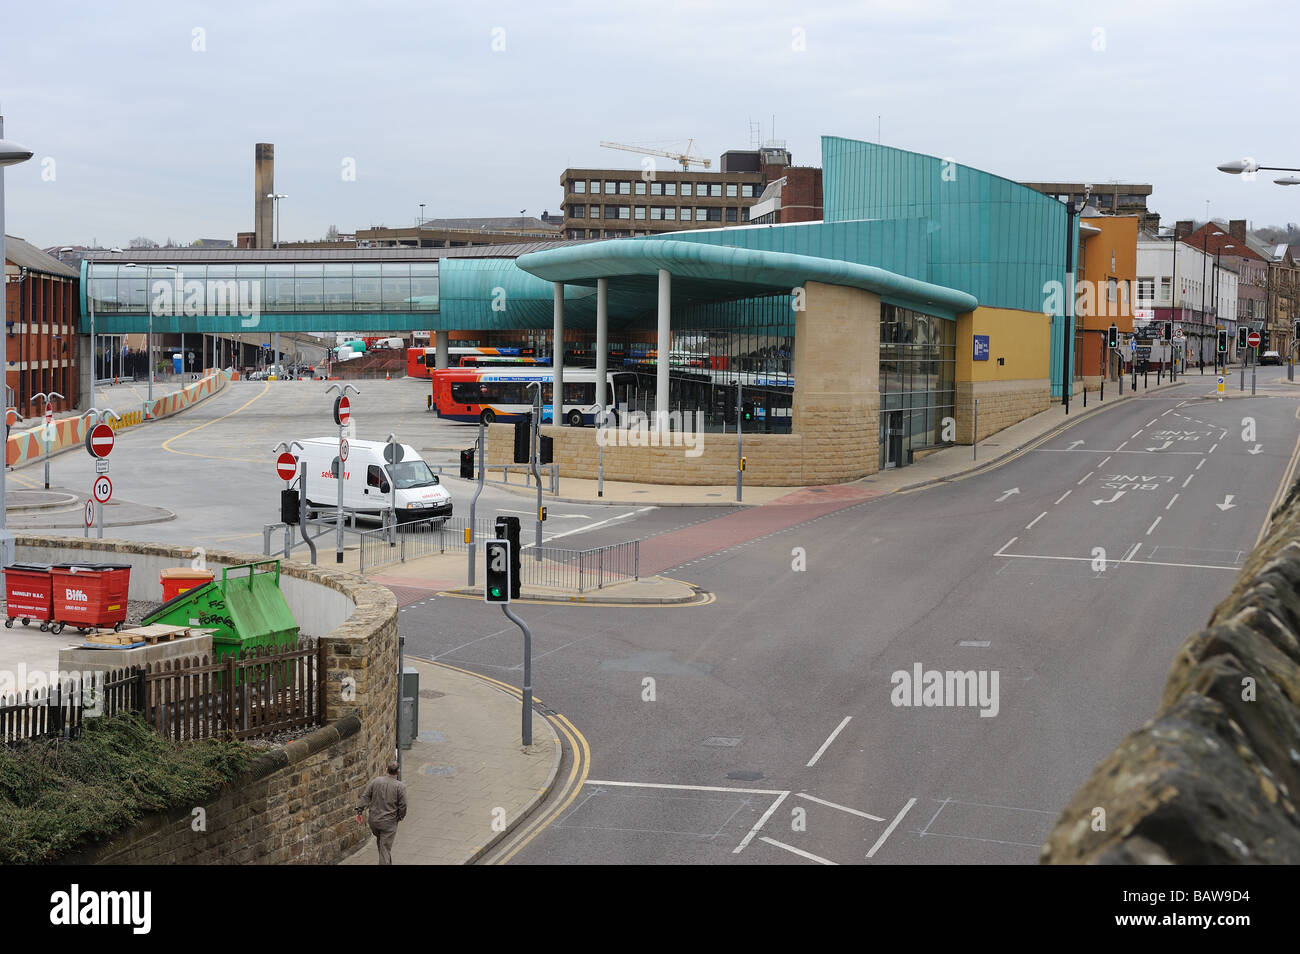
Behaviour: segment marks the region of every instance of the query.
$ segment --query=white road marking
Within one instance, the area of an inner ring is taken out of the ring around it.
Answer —
[[[1210,569],[1227,570],[1234,572],[1240,572],[1241,566],[1190,564],[1145,560],[1137,561],[1126,559],[1110,565],[1141,566],[1145,565],[1178,568]],[[1012,558],[1093,563],[1093,557],[1078,557],[1056,556],[1025,554],[1008,554],[1000,554],[1006,558]]]
[[[977,648],[986,648],[990,646],[990,641],[982,640],[962,640],[957,644],[962,647]]]
[[[1095,472],[1095,471],[1087,473],[1087,475],[1078,481],[1076,485],[1081,485],[1089,479]]]
[[[584,785],[639,788],[650,788],[674,790],[717,792],[724,793],[774,795],[785,796],[790,794],[789,790],[770,790],[746,788],[738,788],[718,786],[706,786],[686,784],[634,782],[586,779]]]
[[[875,821],[884,822],[883,818],[855,809],[832,802],[818,798],[803,792],[798,792],[795,797],[803,798],[817,803],[832,808]]]
[[[1140,430],[1131,435],[1130,440],[1136,439],[1142,431],[1142,429],[1138,429]]]
[[[825,865],[838,865],[838,863],[832,861],[799,848],[795,847],[765,836],[761,836],[760,840],[767,843],[786,850],[809,860]]]
[[[914,797],[910,799],[868,852],[866,858],[871,859],[915,803],[918,800]]]
[[[1047,515],[1047,512],[1043,512],[1026,526],[1026,530],[1030,529],[1043,517]]]
[[[780,794],[741,842],[732,852],[738,854],[743,851],[758,832],[790,793],[788,790]]]
[[[1108,456],[1098,463],[1098,467],[1104,466],[1110,459],[1111,455],[1106,455]]]
[[[583,527],[546,537],[546,540],[553,540],[577,533],[584,533],[610,523],[628,518],[640,513],[655,509],[654,507],[645,507],[637,510],[609,518],[605,520],[590,524]],[[528,545],[520,548],[527,549]]]
[[[851,720],[852,716],[846,716],[832,732],[823,743],[810,760],[806,763],[806,767],[813,767],[838,735]]]
[[[1171,508],[1180,495],[1179,493],[1175,493],[1167,505],[1165,509],[1167,511]],[[1190,476],[1195,476],[1190,474],[1189,478],[1190,480]]]
[[[1162,519],[1162,516],[1157,516],[1146,532],[1146,535],[1150,535],[1155,528]]]
[[[1125,556],[1120,562],[1131,562],[1133,556],[1139,551],[1141,546],[1140,543],[1135,543],[1131,549],[1127,552]]]
[[[1216,442],[1210,449],[1207,453],[1213,453],[1219,444]]]
[[[1018,537],[1013,537],[999,550],[995,552],[994,556],[1001,556],[1004,550],[1005,550],[1014,543],[1018,540]]]
[[[1198,463],[1195,469],[1198,470],[1203,466],[1205,462],[1205,458],[1202,458],[1202,460],[1198,462]]]
[[[1127,445],[1128,441],[1127,440],[1116,447],[1116,452],[1122,451],[1123,448]]]
[[[1146,425],[1144,426],[1149,427],[1157,423],[1158,417],[1157,419],[1153,419]]]
[[[1068,497],[1072,490],[1067,490],[1063,495],[1054,502],[1054,505],[1059,505],[1062,501]]]

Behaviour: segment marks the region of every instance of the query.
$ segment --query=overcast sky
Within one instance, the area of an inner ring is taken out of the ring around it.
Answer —
[[[274,142],[283,240],[320,238],[326,230],[411,225],[424,201],[427,216],[486,216],[559,210],[561,171],[570,165],[639,168],[638,156],[599,148],[600,139],[680,149],[693,136],[699,156],[750,146],[750,121],[787,142],[797,164],[819,165],[821,134],[876,139],[891,145],[944,157],[1014,179],[1151,182],[1151,206],[1165,220],[1206,216],[1248,218],[1254,227],[1300,221],[1300,187],[1281,188],[1264,172],[1252,183],[1215,171],[1217,163],[1246,155],[1266,164],[1300,166],[1300,135],[1294,113],[1300,12],[1291,4],[1167,2],[1159,0],[1089,3],[893,0],[841,3],[738,2],[336,2],[332,0],[54,2],[10,4],[0,34],[0,105],[7,137],[34,150],[35,160],[6,170],[6,231],[40,246],[224,238],[252,229],[254,143]],[[343,177],[347,160],[355,160],[355,180]]]

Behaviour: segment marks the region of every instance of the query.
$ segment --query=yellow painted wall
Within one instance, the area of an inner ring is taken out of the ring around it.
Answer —
[[[1042,313],[980,306],[975,311],[958,315],[956,337],[956,382],[989,382],[1035,380],[1046,380],[1049,374],[1050,319]],[[973,361],[973,336],[977,334],[989,336],[989,360]],[[1005,364],[999,365],[998,358],[1005,358]]]

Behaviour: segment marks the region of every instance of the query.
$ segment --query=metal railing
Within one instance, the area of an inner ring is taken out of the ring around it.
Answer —
[[[529,553],[521,560],[522,584],[573,590],[582,593],[617,583],[639,579],[639,540],[582,550],[547,547],[523,547]],[[535,559],[539,548],[542,560]]]
[[[523,474],[523,482],[526,486],[532,483],[531,464],[506,464],[504,465],[488,465],[485,470],[489,476],[494,469],[502,472],[502,481],[495,481],[490,476],[486,478],[492,482],[510,484],[509,475],[513,470]],[[559,494],[559,465],[554,463],[539,466],[539,471],[549,475],[550,494]]]
[[[464,535],[469,526],[469,517],[453,517],[444,518],[435,517],[417,521],[399,522],[395,527],[385,526],[359,533],[360,545],[360,572],[364,573],[368,568],[446,552],[464,552],[469,548]],[[474,534],[477,543],[494,536],[494,517],[478,517]]]

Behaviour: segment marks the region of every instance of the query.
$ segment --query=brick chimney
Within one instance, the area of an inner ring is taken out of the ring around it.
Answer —
[[[1247,234],[1247,220],[1230,220],[1229,225],[1229,235],[1244,247],[1246,242]]]
[[[255,248],[272,248],[274,243],[274,201],[265,197],[274,192],[274,144],[258,143],[255,147],[255,213],[254,220]]]
[[[1194,230],[1194,222],[1190,220],[1177,220],[1175,226],[1175,239],[1179,241],[1185,240]]]

